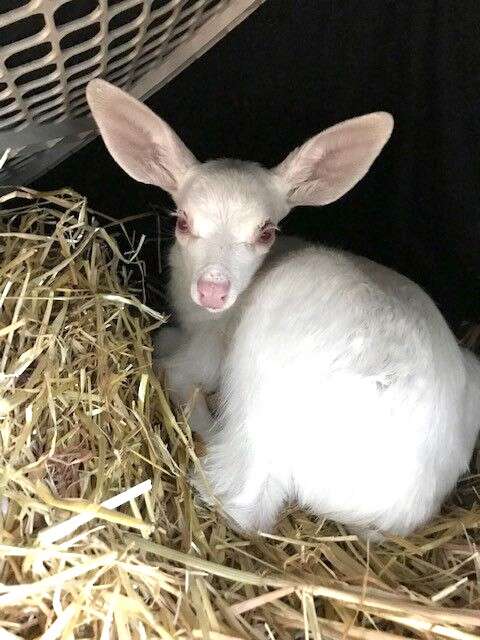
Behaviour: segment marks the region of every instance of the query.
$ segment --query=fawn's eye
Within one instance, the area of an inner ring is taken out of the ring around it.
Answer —
[[[275,234],[276,228],[271,221],[266,221],[262,227],[258,230],[256,238],[256,242],[265,245],[272,243],[275,238]]]
[[[184,213],[183,215],[182,212],[177,218],[176,226],[176,230],[180,233],[182,234],[186,234],[190,233],[190,226],[187,218]]]

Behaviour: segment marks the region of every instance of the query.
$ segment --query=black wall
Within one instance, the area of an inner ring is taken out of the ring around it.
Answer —
[[[396,121],[394,135],[368,176],[353,191],[338,202],[322,209],[294,210],[283,228],[368,256],[408,274],[429,291],[454,327],[464,320],[480,320],[480,3],[476,0],[268,0],[257,12],[147,103],[167,120],[200,159],[222,156],[233,156],[274,165],[293,147],[316,132],[343,119],[380,109],[391,111]],[[112,162],[99,139],[41,179],[34,186],[48,189],[67,185],[88,196],[92,207],[121,217],[148,209],[151,204],[168,204],[168,199],[157,189],[135,183]]]

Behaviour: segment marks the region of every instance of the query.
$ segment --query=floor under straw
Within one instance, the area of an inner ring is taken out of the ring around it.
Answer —
[[[246,639],[341,638],[392,640],[399,637],[469,639],[480,638],[480,454],[474,459],[471,476],[462,480],[442,516],[410,539],[394,539],[368,547],[333,522],[315,522],[303,513],[287,512],[274,535],[245,539],[230,531],[218,515],[198,505],[187,481],[187,468],[197,460],[186,420],[173,414],[161,385],[151,371],[151,334],[162,322],[162,316],[142,304],[144,269],[140,259],[142,238],[129,238],[123,226],[97,217],[94,221],[83,198],[68,190],[45,194],[22,189],[0,194],[0,548],[0,640],[19,638],[169,639],[174,638]]]

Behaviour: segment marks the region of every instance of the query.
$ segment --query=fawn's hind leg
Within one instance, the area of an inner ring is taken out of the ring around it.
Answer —
[[[269,476],[266,465],[262,465],[259,459],[248,461],[235,441],[235,435],[231,440],[224,431],[218,429],[211,442],[207,444],[207,453],[201,460],[201,469],[195,472],[193,482],[199,491],[203,501],[211,505],[218,501],[228,519],[232,521],[232,527],[244,532],[270,531],[273,527],[286,496],[286,492],[279,482]]]

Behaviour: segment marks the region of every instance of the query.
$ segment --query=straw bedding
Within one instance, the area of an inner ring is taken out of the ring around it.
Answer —
[[[143,274],[140,242],[129,242],[121,224],[96,225],[83,198],[68,190],[42,194],[22,189],[0,195],[0,582],[0,640],[16,638],[121,638],[289,639],[293,638],[391,640],[399,637],[469,639],[480,637],[480,455],[473,462],[471,475],[459,483],[458,490],[437,520],[409,539],[393,539],[370,547],[331,522],[316,522],[304,513],[286,512],[275,535],[242,539],[227,528],[219,515],[199,505],[187,482],[189,466],[197,463],[194,444],[184,416],[173,414],[160,381],[152,373],[151,335],[164,318],[143,304],[141,281],[130,274]]]

